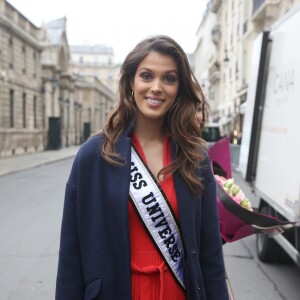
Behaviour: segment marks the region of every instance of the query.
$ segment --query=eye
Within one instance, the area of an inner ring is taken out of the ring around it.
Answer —
[[[202,112],[202,106],[198,106],[196,110],[196,112],[200,112],[198,113]]]
[[[177,78],[176,76],[172,75],[166,75],[165,79],[167,83],[172,83],[176,82]]]
[[[152,76],[149,72],[144,72],[140,74],[140,77],[145,80],[149,80],[153,77]]]

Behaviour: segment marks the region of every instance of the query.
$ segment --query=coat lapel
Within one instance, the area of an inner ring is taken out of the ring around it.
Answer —
[[[115,213],[121,217],[128,214],[129,184],[130,186],[130,168],[131,154],[130,150],[131,142],[131,138],[122,136],[118,141],[116,149],[122,158],[123,165],[116,167],[112,168],[108,168],[108,173],[104,175],[107,177],[108,190],[110,201],[111,208],[115,211]],[[126,209],[126,214],[124,213]]]
[[[178,172],[175,172],[173,177],[174,179],[174,184],[178,203],[179,211],[179,215],[181,228],[185,245],[186,245],[187,241],[187,237],[189,237],[192,231],[192,227],[194,218],[194,214],[196,207],[197,200],[193,196],[186,183]],[[174,141],[172,144],[172,159],[174,158],[176,151],[176,147]]]
[[[134,128],[134,122],[132,122],[126,130],[121,136],[117,142],[116,147],[116,151],[121,155],[123,165],[117,167],[111,168],[112,167],[107,168],[108,173],[104,175],[108,177],[107,184],[109,185],[108,190],[109,196],[110,194],[111,208],[115,211],[117,215],[121,218],[126,214],[126,221],[128,221],[128,203],[129,197],[130,175],[131,151],[131,135]]]

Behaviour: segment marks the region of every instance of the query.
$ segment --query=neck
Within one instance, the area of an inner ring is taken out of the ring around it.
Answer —
[[[139,118],[138,118],[136,123],[135,132],[140,141],[140,142],[145,143],[149,141],[163,141],[165,136],[165,133],[162,127],[163,122],[158,120],[154,120],[153,122],[145,121]]]

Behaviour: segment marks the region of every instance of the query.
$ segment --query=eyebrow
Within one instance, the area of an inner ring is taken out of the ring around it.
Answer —
[[[154,72],[152,70],[146,67],[143,67],[137,70],[138,71],[143,71],[144,70],[150,72]],[[172,70],[168,70],[164,73],[173,73],[173,72],[177,74],[178,76],[178,71],[174,69],[170,69]]]

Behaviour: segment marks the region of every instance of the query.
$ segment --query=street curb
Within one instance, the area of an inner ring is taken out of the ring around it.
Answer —
[[[34,164],[29,166],[17,168],[13,170],[8,171],[3,173],[2,174],[0,170],[0,177],[16,173],[35,168],[37,168],[37,167],[49,164],[68,159],[73,157],[76,155],[72,155],[68,156],[54,159],[47,161],[46,161]]]
[[[9,170],[5,170],[1,172],[1,169],[0,172],[0,177],[23,171],[45,165],[60,161],[75,157],[78,150],[77,148],[74,152],[74,153],[65,154],[64,156],[58,157],[52,157],[47,158],[44,160],[34,162],[30,164],[26,165],[15,166],[15,167]],[[23,156],[24,159],[26,159],[26,156]],[[41,152],[39,153],[43,153],[45,152]]]

